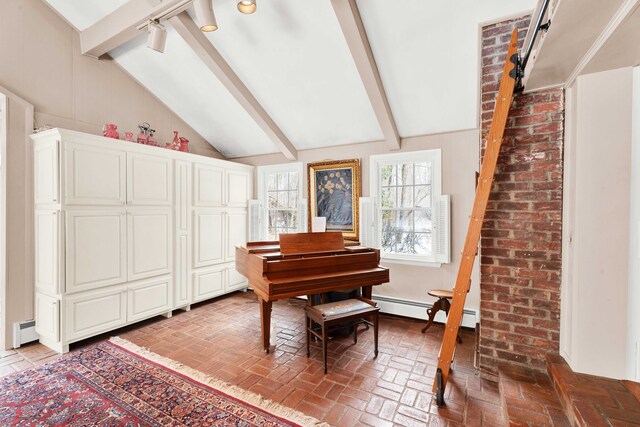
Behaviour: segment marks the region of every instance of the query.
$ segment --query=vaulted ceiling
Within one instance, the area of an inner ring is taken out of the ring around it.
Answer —
[[[190,29],[187,15],[164,22],[168,35],[164,54],[148,49],[144,32],[108,50],[108,54],[127,72],[161,100],[224,155],[229,158],[288,151],[293,158],[298,150],[372,141],[387,143],[391,149],[398,148],[398,138],[477,128],[479,81],[479,28],[482,23],[531,11],[535,6],[536,0],[432,0],[421,2],[413,0],[356,0],[355,16],[348,15],[349,0],[258,0],[258,10],[252,15],[239,14],[235,0],[213,0],[219,30],[205,35],[210,46],[198,45],[197,35],[185,36]],[[81,33],[105,22],[116,26],[118,9],[130,6],[127,0],[85,0],[81,1],[45,0]],[[237,81],[215,73],[207,55],[212,45]],[[162,0],[128,0],[137,3],[161,4]],[[357,27],[360,19],[363,26],[358,34]]]

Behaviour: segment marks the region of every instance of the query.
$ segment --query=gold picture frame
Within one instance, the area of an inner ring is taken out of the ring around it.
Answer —
[[[326,225],[326,231],[341,231],[346,240],[359,241],[359,200],[361,193],[360,159],[351,159],[346,160],[316,162],[307,164],[308,200],[308,229],[311,231],[313,217],[323,216],[327,218]]]

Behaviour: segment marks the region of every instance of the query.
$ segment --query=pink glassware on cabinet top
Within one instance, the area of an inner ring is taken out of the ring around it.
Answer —
[[[128,141],[133,142],[133,132],[125,132],[125,140]]]
[[[189,145],[188,147],[189,140],[183,137],[181,137],[179,138],[180,142],[180,151],[183,152],[189,152]]]
[[[117,127],[115,124],[109,123],[111,124],[105,124],[103,127],[103,136],[115,139],[119,139],[119,134],[117,131]]]

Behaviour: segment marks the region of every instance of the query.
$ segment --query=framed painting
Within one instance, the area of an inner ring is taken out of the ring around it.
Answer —
[[[307,164],[308,174],[308,182],[309,218],[308,223],[310,232],[313,217],[326,217],[326,231],[341,231],[345,239],[359,241],[359,226],[358,203],[361,192],[360,165],[359,159],[349,159],[351,160],[330,161],[311,163]]]

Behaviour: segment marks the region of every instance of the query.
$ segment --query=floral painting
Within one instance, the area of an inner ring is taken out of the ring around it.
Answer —
[[[313,217],[326,217],[326,231],[341,231],[347,240],[358,240],[358,202],[360,195],[360,165],[358,159],[347,160],[314,163],[308,164],[309,204],[309,227],[311,227]]]

